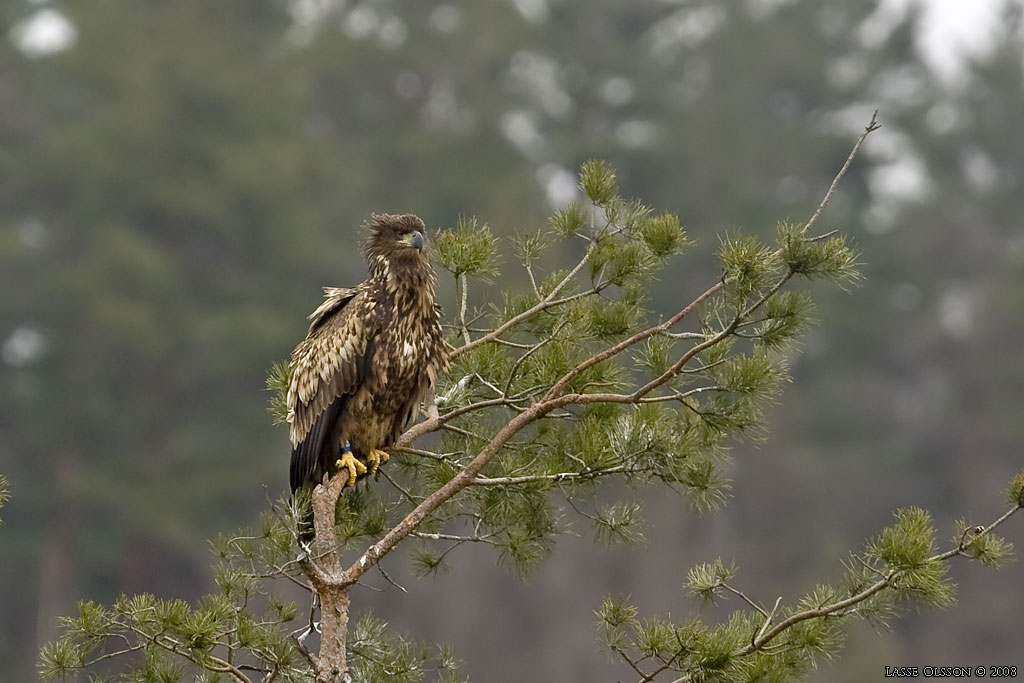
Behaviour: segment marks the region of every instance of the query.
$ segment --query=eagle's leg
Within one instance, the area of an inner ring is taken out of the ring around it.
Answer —
[[[349,478],[345,486],[355,486],[358,474],[366,474],[367,470],[366,466],[356,458],[352,453],[350,444],[346,443],[342,448],[342,452],[341,456],[337,461],[335,466],[339,469],[346,468],[349,473]]]
[[[371,465],[370,474],[375,474],[379,468],[381,464],[388,461],[390,456],[387,452],[377,449],[371,449],[367,454],[366,458],[368,463]]]

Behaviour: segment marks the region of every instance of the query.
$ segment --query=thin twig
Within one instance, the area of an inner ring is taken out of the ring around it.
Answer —
[[[468,288],[466,278],[464,274],[457,274],[455,279],[457,289],[459,290],[460,296],[459,321],[465,345],[470,345],[470,336],[466,324],[467,292]]]
[[[616,650],[637,674],[641,676],[641,683],[647,682],[651,680],[650,676],[640,669],[636,663],[626,655],[624,651],[620,650]]]
[[[557,335],[569,321],[563,321],[557,328],[552,331],[550,335],[538,343],[531,346],[529,350],[519,356],[510,368],[509,373],[502,396],[507,396],[511,390],[512,384],[516,374],[521,366],[530,356],[541,348],[555,339]]]
[[[390,584],[398,588],[402,593],[408,593],[407,589],[403,586],[392,579],[388,573],[383,568],[382,564],[378,563],[377,565],[377,569],[381,574],[388,582]]]
[[[137,651],[145,646],[141,644],[137,644],[137,645],[104,654],[82,663],[82,668],[88,668],[104,660],[113,658]]]
[[[725,583],[719,584],[725,589],[744,600],[749,605],[768,619],[770,617],[769,613],[763,608],[747,596],[741,591]]]
[[[319,663],[318,659],[298,638],[293,635],[290,639],[293,645],[306,660],[314,671],[319,670]]]
[[[582,258],[570,272],[559,282],[545,298],[527,310],[513,317],[489,333],[453,350],[450,355],[453,358],[481,344],[493,341],[498,338],[505,332],[543,310],[592,294],[594,290],[573,295],[559,299],[555,298],[587,262],[593,252],[594,246],[592,242]]]
[[[765,631],[770,625],[782,601],[782,596],[779,596],[776,601],[770,613],[765,614],[765,620],[759,630],[752,638],[751,643],[755,644],[758,638],[762,637]]]
[[[484,536],[463,536],[451,534],[439,533],[431,533],[415,531],[409,535],[419,538],[431,540],[447,540],[461,542],[476,542],[481,543],[494,544],[494,541]]]
[[[550,400],[559,394],[568,384],[574,378],[589,368],[652,336],[667,331],[697,308],[702,302],[722,288],[723,282],[719,281],[697,297],[681,310],[664,322],[646,329],[584,360],[558,380],[546,393],[543,400]]]
[[[416,497],[392,478],[383,468],[378,469],[378,473],[384,476],[387,481],[396,489],[414,506],[417,502]]]
[[[801,230],[801,234],[805,235],[816,221],[828,204],[839,183],[851,165],[861,146],[865,140],[873,131],[877,130],[880,126],[877,122],[878,110],[875,110],[869,123],[855,143],[845,162],[838,173],[837,173],[819,205],[811,217],[805,224]]]
[[[527,272],[531,285],[533,291],[539,301],[543,300],[543,296],[541,294],[536,282],[531,263],[528,259],[523,264]]]
[[[476,477],[472,480],[471,485],[478,486],[506,486],[544,481],[559,482],[573,479],[592,478],[602,475],[620,473],[629,471],[625,464],[612,467],[582,472],[563,472],[550,474],[496,477]]]

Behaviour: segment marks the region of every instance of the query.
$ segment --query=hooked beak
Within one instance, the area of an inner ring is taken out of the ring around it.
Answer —
[[[414,231],[403,239],[402,241],[409,246],[416,249],[418,251],[422,251],[423,245],[423,235],[418,231]]]

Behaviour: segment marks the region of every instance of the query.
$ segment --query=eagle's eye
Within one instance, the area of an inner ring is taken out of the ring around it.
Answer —
[[[423,247],[423,236],[418,230],[405,230],[400,234],[398,241],[405,246],[421,251]]]

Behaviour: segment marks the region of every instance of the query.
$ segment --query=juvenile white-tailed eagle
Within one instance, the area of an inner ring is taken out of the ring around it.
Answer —
[[[292,352],[287,396],[289,432],[291,444],[290,489],[312,488],[341,468],[348,469],[350,486],[361,474],[373,474],[389,456],[383,449],[393,444],[406,424],[417,415],[419,407],[448,361],[440,321],[440,310],[434,299],[435,274],[424,249],[424,222],[415,215],[373,214],[370,219],[364,252],[370,276],[356,288],[325,288],[325,301],[309,316],[312,321],[306,338]]]

